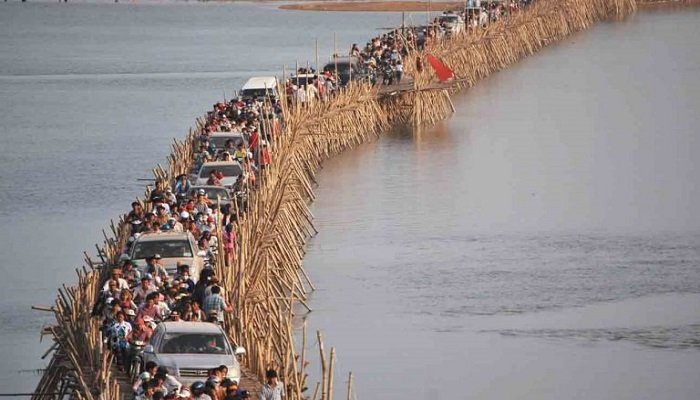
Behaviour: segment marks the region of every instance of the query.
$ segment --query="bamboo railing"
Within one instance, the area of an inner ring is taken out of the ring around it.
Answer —
[[[267,368],[276,368],[286,384],[288,399],[332,399],[335,349],[330,350],[330,359],[326,359],[321,334],[317,332],[323,380],[316,385],[312,395],[307,392],[306,329],[302,330],[302,342],[299,348],[295,339],[294,316],[310,311],[306,296],[313,286],[303,266],[306,241],[315,233],[309,203],[314,200],[313,186],[316,172],[323,161],[343,151],[375,138],[394,123],[407,122],[416,124],[433,123],[446,117],[452,110],[448,89],[424,90],[433,81],[427,66],[419,73],[414,62],[423,54],[411,52],[405,61],[406,73],[414,76],[416,89],[391,98],[379,97],[375,87],[354,83],[328,101],[302,106],[283,104],[285,132],[270,139],[272,162],[261,174],[258,188],[250,194],[248,211],[238,216],[236,227],[238,242],[235,259],[230,267],[225,267],[220,228],[217,273],[235,312],[226,316],[224,326],[232,341],[248,349],[244,363],[261,381]],[[78,284],[60,289],[54,306],[36,308],[54,313],[57,323],[46,331],[54,337],[53,356],[35,391],[34,399],[56,397],[48,393],[63,393],[79,399],[118,399],[125,395],[113,373],[111,357],[103,344],[98,320],[91,317],[91,308],[111,266],[116,264],[129,236],[129,227],[123,218],[110,224],[111,235],[104,234],[104,245],[98,248],[99,262],[85,255],[86,266],[78,270]],[[602,20],[625,15],[636,8],[635,0],[539,0],[534,6],[476,32],[471,32],[432,44],[428,50],[454,69],[458,79],[451,91],[463,89],[552,43]],[[200,117],[183,141],[174,140],[166,169],[158,165],[153,171],[155,180],[170,185],[176,176],[190,171],[194,159],[196,138],[206,122]],[[146,210],[150,204],[140,199]],[[350,374],[348,389],[353,385]]]
[[[433,82],[432,71],[425,61],[422,71],[416,69],[416,58],[421,58],[425,55],[416,51],[410,54],[405,63],[405,68],[408,74],[414,77],[416,90],[408,93],[400,99],[391,99],[387,108],[405,122],[417,125],[435,123],[446,118],[454,110],[448,94],[472,86],[482,79],[532,54],[545,47],[581,30],[586,29],[595,23],[612,18],[621,18],[636,10],[636,0],[569,0],[555,1],[539,0],[522,10],[490,24],[486,28],[470,29],[446,39],[431,43],[426,50],[443,61],[454,70],[456,78],[450,90],[422,90]]]

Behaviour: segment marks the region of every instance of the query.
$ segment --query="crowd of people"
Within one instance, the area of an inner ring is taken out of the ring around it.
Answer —
[[[130,225],[130,236],[117,265],[113,267],[102,288],[101,295],[93,309],[93,315],[102,317],[105,341],[111,349],[120,368],[132,376],[134,393],[137,399],[183,398],[201,400],[245,399],[250,395],[237,381],[226,378],[225,366],[212,366],[207,378],[185,387],[163,367],[151,362],[143,364],[140,354],[147,345],[159,323],[166,321],[180,321],[224,323],[224,314],[234,311],[215,272],[215,267],[221,234],[225,264],[230,265],[235,259],[237,242],[236,227],[238,219],[245,210],[246,204],[219,204],[208,197],[204,190],[193,191],[193,184],[184,173],[171,184],[158,181],[145,204],[135,201],[125,219]],[[212,161],[235,161],[240,164],[242,172],[230,190],[239,193],[245,193],[256,188],[267,166],[271,162],[269,148],[273,138],[282,131],[281,108],[278,99],[249,99],[237,98],[227,102],[217,103],[207,115],[206,123],[197,138],[196,154],[192,172],[196,172],[202,165]],[[209,262],[199,274],[199,279],[194,281],[190,265],[179,263],[175,273],[168,273],[159,254],[150,254],[145,259],[145,265],[138,265],[129,256],[132,246],[141,235],[169,232],[189,232],[197,243],[199,251],[206,251]],[[268,371],[268,380],[274,384],[264,399],[279,399],[284,395],[281,383],[277,379],[275,371]],[[217,148],[210,139],[212,134],[227,132],[239,134],[241,140],[237,142],[227,141],[222,148]],[[213,170],[208,185],[220,185],[220,171]]]

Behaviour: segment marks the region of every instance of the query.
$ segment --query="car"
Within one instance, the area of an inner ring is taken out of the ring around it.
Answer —
[[[205,163],[201,166],[195,177],[195,185],[207,185],[210,173],[213,171],[219,171],[225,176],[221,181],[222,186],[229,188],[233,187],[234,184],[239,176],[243,174],[243,169],[238,161],[215,161]]]
[[[465,29],[465,25],[464,21],[461,16],[450,12],[447,12],[439,17],[439,22],[445,29],[446,33],[451,34],[455,34],[463,32]]]
[[[278,97],[277,88],[278,84],[276,76],[263,76],[261,77],[251,77],[242,87],[239,94],[243,100],[253,99],[256,100],[264,100],[268,95],[273,101]]]
[[[237,382],[241,380],[241,372],[238,357],[246,353],[245,348],[233,346],[229,341],[223,329],[217,324],[206,322],[167,321],[159,323],[154,332],[149,344],[144,349],[144,364],[152,361],[166,368],[171,375],[184,385],[189,385],[194,382],[207,380],[208,370],[224,365],[228,367],[228,378]]]
[[[130,258],[142,268],[142,273],[145,272],[146,258],[157,254],[161,256],[161,261],[169,274],[176,272],[178,263],[189,265],[192,279],[196,282],[198,279],[201,271],[204,267],[204,260],[205,252],[199,251],[194,236],[189,232],[165,232],[141,234],[134,242],[131,248]]]
[[[328,63],[324,66],[323,70],[324,72],[329,71],[335,74],[336,70],[340,85],[345,86],[352,80],[361,78],[359,58],[354,56],[345,56],[341,57],[335,57]]]
[[[295,85],[299,87],[305,87],[310,84],[312,84],[315,79],[319,79],[318,75],[314,73],[299,73],[290,77],[289,80]]]

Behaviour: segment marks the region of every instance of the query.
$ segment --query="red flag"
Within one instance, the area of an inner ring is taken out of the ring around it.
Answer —
[[[439,80],[442,82],[448,81],[454,78],[454,72],[446,65],[436,57],[431,54],[427,54],[426,58],[432,67],[435,71],[437,75]]]

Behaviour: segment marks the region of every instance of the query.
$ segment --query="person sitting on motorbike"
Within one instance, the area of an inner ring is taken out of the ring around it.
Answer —
[[[147,323],[141,318],[137,317],[135,321],[134,328],[132,332],[132,337],[131,335],[133,341],[139,341],[143,342],[148,343],[152,337],[153,331]]]
[[[163,198],[165,203],[167,203],[169,207],[171,207],[175,204],[177,203],[177,198],[173,191],[170,187],[166,187],[164,195]]]
[[[222,389],[219,384],[219,379],[216,377],[209,377],[205,383],[205,392],[214,400],[223,400],[224,394],[225,393]]]
[[[215,257],[211,250],[210,245],[209,247],[209,242],[205,236],[204,233],[208,233],[205,230],[200,238],[197,243],[198,247],[198,251],[203,251],[207,254],[203,257],[205,257],[205,260],[209,260],[209,262],[213,263],[215,259]]]
[[[190,190],[191,186],[186,174],[180,174],[176,179],[177,181],[174,188],[174,193],[177,199],[184,199],[187,195]]]
[[[156,376],[164,376],[164,382],[163,386],[166,388],[165,394],[173,393],[177,393],[181,390],[183,385],[176,378],[169,374],[167,368],[161,366],[157,368]]]
[[[135,311],[139,308],[137,306],[133,301],[133,295],[131,291],[129,290],[125,290],[121,292],[119,299],[119,303],[121,307],[124,311],[130,310]]]
[[[150,274],[155,279],[156,286],[161,287],[164,283],[168,282],[169,278],[167,271],[160,262],[162,258],[160,254],[155,254],[151,256],[146,258],[147,265],[146,268],[146,272]]]
[[[140,394],[135,397],[135,400],[153,400],[154,396],[156,392],[156,385],[149,380],[144,382],[140,386],[141,390]]]
[[[140,395],[144,393],[144,386],[155,376],[158,366],[154,361],[150,361],[145,364],[144,369],[141,373],[133,383],[132,388],[135,394]]]
[[[157,371],[155,375],[149,382],[149,386],[152,385],[154,386],[156,392],[161,392],[161,397],[168,393],[168,391],[165,383],[167,378],[165,375]],[[159,369],[161,368],[163,367],[159,367]]]
[[[208,212],[211,202],[208,198],[205,189],[200,189],[197,194],[196,201],[194,205],[194,211],[199,214]]]
[[[240,163],[242,163],[248,156],[248,150],[244,147],[244,143],[241,141],[239,141],[236,146],[236,150],[233,155],[234,158]]]
[[[242,174],[237,177],[232,189],[234,193],[244,192],[248,189],[247,188],[246,182],[244,174]]]
[[[137,286],[134,290],[134,295],[133,300],[137,305],[141,305],[150,294],[157,291],[157,287],[153,283],[151,274],[147,273],[141,277],[141,285]]]
[[[130,288],[134,288],[139,283],[140,279],[140,271],[134,267],[134,263],[129,259],[128,259],[123,262],[122,267],[122,272],[123,278],[127,281]]]
[[[192,395],[193,395],[192,400],[213,400],[210,396],[205,393],[206,386],[204,382],[198,381],[194,383],[193,383],[190,388]]]
[[[111,347],[116,357],[117,363],[123,371],[129,347],[129,339],[131,338],[132,328],[131,324],[126,321],[126,316],[124,312],[120,311],[117,315],[117,320],[112,325],[110,329]]]
[[[137,318],[141,318],[146,321],[145,317],[148,317],[152,320],[157,321],[161,321],[161,316],[159,307],[156,304],[156,300],[159,296],[159,292],[154,292],[147,295],[145,302],[141,306],[137,314]]]
[[[180,288],[185,287],[187,292],[190,293],[194,292],[195,282],[191,279],[190,270],[190,266],[186,264],[181,264],[177,266],[177,271],[174,278],[180,282]]]

